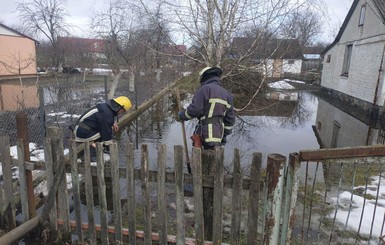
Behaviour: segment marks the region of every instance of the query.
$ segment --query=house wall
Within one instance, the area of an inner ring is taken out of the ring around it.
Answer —
[[[339,124],[340,126],[338,133],[335,137],[337,138],[335,147],[339,147],[358,146],[365,145],[369,134],[369,144],[376,144],[378,138],[379,130],[373,128],[369,131],[369,126],[361,121],[337,108],[336,107],[321,99],[320,99],[318,103],[317,113],[316,120],[316,125],[320,136],[325,146],[329,148],[332,147],[333,135],[333,131],[335,127],[335,122]]]
[[[270,59],[268,60],[267,61],[267,73],[267,77],[283,77],[285,72],[286,73],[290,73],[299,74],[301,73],[302,60],[294,60],[294,64],[289,64],[289,60],[287,59],[283,59],[281,64],[277,66],[277,60]],[[279,71],[276,69],[279,68]]]
[[[321,86],[340,92],[357,99],[362,102],[373,103],[375,95],[376,86],[379,76],[379,72],[385,41],[385,26],[379,18],[379,13],[374,13],[373,10],[376,10],[372,2],[368,1],[366,11],[364,26],[359,27],[358,23],[362,4],[366,3],[367,1],[362,0],[358,4],[338,43],[335,45],[325,54],[322,73]],[[350,67],[348,77],[341,75],[346,45],[353,44]],[[384,85],[379,86],[379,94],[376,105],[384,106]],[[329,55],[331,58],[330,63],[325,62]],[[385,82],[382,74],[379,81]]]
[[[20,85],[8,84],[2,84],[0,87],[0,111],[16,111],[21,109],[30,108],[35,108],[39,107],[39,97],[37,96],[38,92],[37,86],[33,85],[24,86]],[[34,94],[36,96],[30,96]]]
[[[283,73],[292,73],[297,74],[301,73],[302,61],[303,60],[294,60],[294,64],[289,64],[289,61],[291,60],[285,59],[283,61],[283,68],[282,66]]]
[[[37,72],[36,67],[36,56],[35,41],[24,37],[18,36],[2,35],[3,30],[0,35],[0,76],[31,75],[36,75]]]

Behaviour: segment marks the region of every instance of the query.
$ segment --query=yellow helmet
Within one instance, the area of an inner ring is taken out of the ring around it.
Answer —
[[[131,102],[127,97],[123,96],[120,96],[114,99],[113,100],[121,106],[127,111],[128,110],[132,107],[132,103]]]

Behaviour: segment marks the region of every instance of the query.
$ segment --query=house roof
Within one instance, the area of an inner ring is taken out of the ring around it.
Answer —
[[[186,53],[187,49],[186,45],[165,45],[163,48],[163,52],[168,54],[175,55],[180,55],[184,53]]]
[[[65,48],[69,48],[78,50],[79,49],[83,50],[84,52],[97,53],[104,53],[105,51],[106,41],[103,39],[82,38],[74,37],[58,37],[58,43],[60,47]]]
[[[327,47],[323,50],[322,54],[324,54],[331,49],[334,45],[338,43],[341,37],[344,32],[346,27],[349,22],[350,19],[354,12],[354,11],[358,4],[360,0],[354,0],[350,9],[334,41]],[[381,21],[384,25],[385,23],[385,1],[383,0],[372,0],[372,1],[379,12],[380,13]]]
[[[1,23],[0,22],[0,27],[1,27],[13,33],[18,36],[24,37],[32,40],[36,43],[40,43],[37,40],[26,35],[11,28]]]
[[[252,55],[253,58],[260,59],[266,58],[277,59],[302,59],[303,57],[302,51],[298,39],[272,39],[265,42],[261,42],[256,48]],[[232,52],[245,53],[251,46],[254,40],[255,39],[244,37],[237,37],[233,39],[232,47]]]

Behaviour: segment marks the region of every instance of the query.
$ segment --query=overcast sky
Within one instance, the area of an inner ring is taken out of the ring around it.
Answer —
[[[87,29],[90,18],[94,10],[101,6],[104,0],[67,0],[66,3],[70,16],[67,22],[74,28],[72,32],[73,36],[87,37]],[[324,29],[323,40],[327,42],[332,42],[336,33],[344,20],[353,0],[323,0],[328,10],[328,16],[325,16]],[[19,24],[18,16],[16,12],[17,2],[16,0],[5,0],[1,2],[0,15],[0,19],[5,25],[12,26]]]

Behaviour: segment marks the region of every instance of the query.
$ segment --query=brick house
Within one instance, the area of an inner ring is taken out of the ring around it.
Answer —
[[[377,115],[378,111],[383,112],[385,97],[384,75],[383,71],[384,67],[385,41],[385,2],[382,0],[354,0],[350,9],[337,36],[332,44],[327,47],[323,52],[323,68],[321,80],[321,86],[326,89],[334,96],[348,102],[353,106],[364,109],[364,111],[373,111]]]
[[[9,77],[14,76],[28,76],[37,74],[36,55],[36,47],[37,41],[5,25],[0,23],[0,77],[5,76]]]

